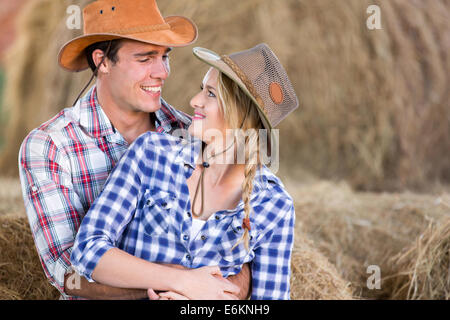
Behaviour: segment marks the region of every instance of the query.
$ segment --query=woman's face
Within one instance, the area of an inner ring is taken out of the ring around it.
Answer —
[[[201,87],[201,91],[192,98],[190,102],[191,107],[194,108],[194,114],[191,125],[189,128],[189,133],[194,136],[209,144],[213,142],[218,142],[218,138],[225,139],[226,130],[227,128],[222,110],[221,109],[219,103],[217,88],[219,72],[214,68],[210,68],[203,80]]]

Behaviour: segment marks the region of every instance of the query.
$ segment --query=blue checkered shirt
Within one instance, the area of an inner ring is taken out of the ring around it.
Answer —
[[[111,248],[118,248],[138,257],[151,262],[177,264],[189,268],[198,268],[204,266],[219,266],[224,277],[239,273],[243,264],[251,262],[252,282],[252,299],[290,299],[290,262],[293,243],[295,213],[292,199],[279,179],[266,167],[258,169],[254,181],[254,188],[251,197],[252,213],[250,217],[251,225],[249,251],[246,250],[242,242],[232,251],[231,249],[239,240],[243,232],[242,223],[244,216],[244,207],[242,199],[234,210],[222,210],[212,214],[194,239],[189,238],[192,221],[189,193],[186,181],[192,174],[200,151],[201,144],[199,140],[186,141],[172,136],[155,133],[147,133],[138,138],[129,148],[108,179],[102,192],[93,204],[82,222],[72,251],[71,262],[76,271],[92,282],[92,273],[103,254]]]

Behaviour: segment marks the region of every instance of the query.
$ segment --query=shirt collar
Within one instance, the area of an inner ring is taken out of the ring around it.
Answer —
[[[161,97],[161,108],[156,111],[155,114],[156,117],[155,126],[158,132],[163,132],[170,133],[174,128],[178,128],[185,129],[189,126],[191,122],[191,118],[187,115],[178,110],[175,109],[163,99]]]
[[[187,136],[185,139],[181,139],[182,148],[181,148],[178,159],[179,159],[184,163],[182,164],[188,165],[193,169],[195,169],[196,165],[196,161],[198,158],[200,154],[202,147],[202,142],[200,139],[190,136],[187,132]]]
[[[110,121],[104,112],[99,103],[97,97],[97,90],[95,84],[79,102],[80,116],[80,125],[85,128],[88,133],[95,137],[99,137],[114,134],[114,130],[112,125]]]

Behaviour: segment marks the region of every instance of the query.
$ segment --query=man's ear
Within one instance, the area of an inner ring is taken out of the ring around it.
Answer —
[[[110,63],[109,59],[105,59],[105,54],[102,50],[98,49],[97,49],[93,51],[92,56],[93,61],[98,68],[97,74],[104,73],[102,74],[107,74],[109,73]]]

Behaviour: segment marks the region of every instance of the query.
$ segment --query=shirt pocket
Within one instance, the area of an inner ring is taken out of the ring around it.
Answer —
[[[173,228],[173,217],[170,211],[173,209],[176,196],[169,192],[157,189],[147,190],[144,195],[143,200],[142,220],[144,233],[153,237],[168,234],[171,227]]]
[[[244,229],[242,225],[243,214],[232,218],[231,222],[225,230],[220,240],[218,247],[218,253],[221,260],[221,264],[228,266],[234,266],[246,263],[252,260],[254,256],[253,250],[257,243],[260,235],[260,229],[253,223],[251,223],[251,229],[249,232],[250,239],[249,240],[249,250],[246,249],[244,242],[241,238],[244,233]],[[234,246],[239,242],[239,243],[235,248]]]

